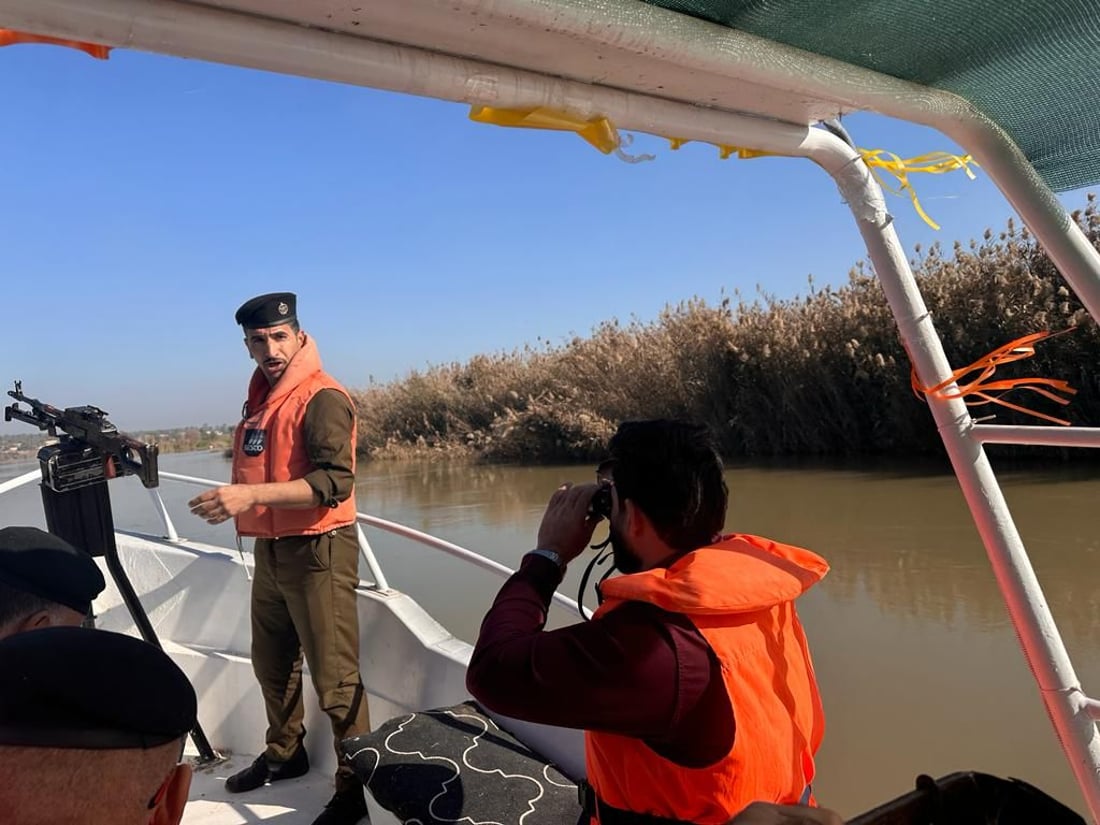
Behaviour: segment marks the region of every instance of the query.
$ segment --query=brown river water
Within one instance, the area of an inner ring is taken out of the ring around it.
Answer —
[[[833,566],[827,578],[799,601],[823,695],[828,724],[815,789],[819,801],[850,817],[912,788],[916,774],[942,775],[962,769],[1023,778],[1084,813],[1083,803],[1031,679],[984,552],[954,477],[940,467],[830,469],[803,467],[731,467],[728,530],[758,534],[814,549]],[[533,545],[543,505],[559,482],[591,478],[591,467],[488,467],[451,463],[374,463],[362,467],[358,481],[359,510],[434,534],[511,566]],[[1085,689],[1100,693],[1100,543],[1092,510],[1100,501],[1100,468],[1048,466],[1001,473],[1003,488]],[[457,636],[473,641],[481,617],[501,580],[420,545],[371,530],[367,535],[392,586],[409,593]],[[160,534],[160,525],[140,484],[133,478],[112,483],[117,527]],[[184,505],[196,488],[164,482],[164,496],[181,535],[233,547],[231,528],[210,528],[190,515]],[[0,497],[0,524],[43,524],[37,490],[31,485]],[[218,479],[228,478],[228,462],[218,454],[162,456],[161,470]],[[575,599],[582,565],[574,565],[562,589]],[[0,464],[0,481],[32,468],[34,464]],[[555,607],[553,625],[576,620]]]

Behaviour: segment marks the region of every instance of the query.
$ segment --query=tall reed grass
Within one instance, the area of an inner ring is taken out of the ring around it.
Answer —
[[[867,453],[906,455],[933,453],[942,448],[925,403],[910,390],[909,363],[880,287],[869,264],[858,263],[844,286],[815,288],[811,279],[807,295],[794,299],[726,297],[716,307],[696,298],[668,308],[652,322],[607,320],[590,334],[564,343],[477,357],[412,373],[401,380],[356,392],[361,451],[374,458],[416,454],[467,455],[492,461],[549,462],[598,459],[617,423],[628,418],[687,417],[712,426],[727,456],[836,455]],[[1024,391],[1015,400],[1080,424],[1100,424],[1100,332],[1031,235],[1010,221],[1005,229],[946,251],[938,245],[916,250],[912,264],[952,365],[960,367],[1014,338],[1031,332],[1076,327],[1076,331],[1041,344],[1035,358],[1001,368],[997,377],[1032,375],[1066,379],[1079,392],[1067,409]],[[1100,249],[1100,216],[1094,194],[1073,216],[1093,244]],[[975,415],[996,414],[996,422],[1043,423],[996,406],[975,411]]]

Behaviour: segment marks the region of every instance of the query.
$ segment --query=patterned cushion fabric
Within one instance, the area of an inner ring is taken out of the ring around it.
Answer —
[[[356,773],[379,804],[405,822],[452,824],[459,820],[517,825],[577,825],[581,815],[576,785],[559,770],[496,725],[473,701],[456,706],[405,715],[391,719],[370,734],[345,740],[342,746]]]

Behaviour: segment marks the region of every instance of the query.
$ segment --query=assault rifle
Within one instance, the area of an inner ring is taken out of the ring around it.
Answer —
[[[54,437],[61,431],[60,448],[47,464],[40,452],[49,486],[58,491],[74,489],[125,475],[137,475],[145,488],[155,488],[159,485],[158,461],[159,446],[154,443],[145,443],[119,431],[106,417],[106,412],[92,405],[61,409],[24,395],[20,381],[15,381],[15,389],[6,393],[17,402],[5,407],[4,421],[18,420],[32,425]],[[18,402],[26,403],[30,409],[22,409]]]

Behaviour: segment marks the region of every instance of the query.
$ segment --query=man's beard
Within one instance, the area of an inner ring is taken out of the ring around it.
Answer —
[[[614,526],[609,525],[609,538],[613,553],[614,566],[622,573],[629,574],[640,572],[643,568],[643,561],[628,548],[625,539]]]

